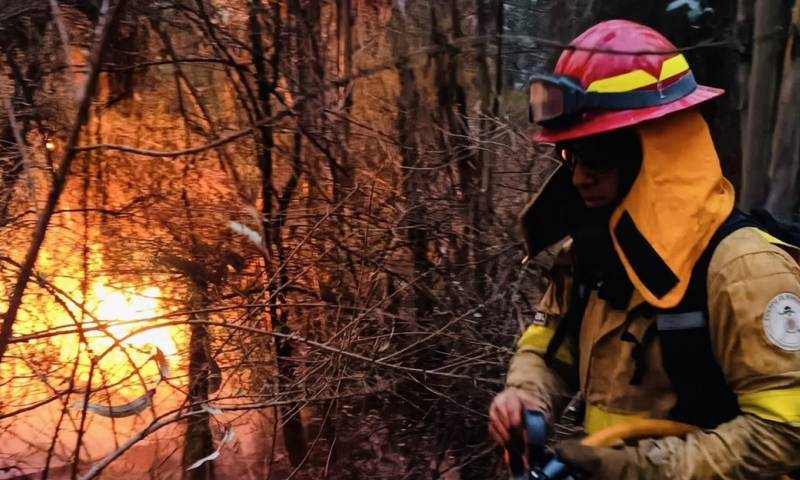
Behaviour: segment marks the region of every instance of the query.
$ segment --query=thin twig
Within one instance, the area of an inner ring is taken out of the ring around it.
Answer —
[[[108,150],[125,152],[143,156],[156,157],[177,157],[197,154],[226,144],[253,133],[257,127],[274,123],[283,118],[292,115],[290,111],[284,110],[269,118],[263,119],[257,122],[252,126],[222,137],[212,142],[196,147],[181,150],[167,151],[161,151],[137,148],[125,145],[109,144],[100,144],[77,147],[75,151],[93,151],[98,150],[103,151]]]

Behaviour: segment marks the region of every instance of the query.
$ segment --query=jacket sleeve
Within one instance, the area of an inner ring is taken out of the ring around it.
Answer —
[[[633,467],[629,478],[680,479],[736,479],[773,478],[800,468],[800,333],[800,267],[786,252],[764,241],[754,229],[746,229],[743,233],[735,232],[733,242],[723,241],[712,259],[708,278],[709,324],[714,354],[738,400],[742,414],[713,430],[689,435],[685,440],[670,438],[640,442],[637,447],[627,447]]]
[[[558,327],[561,318],[565,313],[569,301],[567,293],[571,282],[569,275],[562,273],[551,277],[551,281],[538,306],[534,324],[528,326],[518,341],[516,351],[511,360],[506,380],[506,386],[520,388],[545,407],[544,413],[551,422],[557,419],[555,413],[562,410],[571,395],[570,389],[563,379],[572,377],[576,371],[576,342],[574,338],[566,338],[555,354],[552,370],[544,359],[549,344]]]
[[[655,440],[644,440],[635,447],[626,447],[629,458],[628,467],[620,480],[647,479],[660,480],[763,479],[776,478],[800,466],[800,458],[797,453],[800,442],[800,428],[791,424],[769,421],[754,415],[745,413],[711,431],[693,433],[682,439],[671,437]]]
[[[542,412],[549,421],[556,420],[557,413],[561,411],[566,404],[570,396],[570,392],[566,384],[555,371],[551,370],[546,364],[543,357],[546,350],[546,344],[535,345],[540,339],[552,337],[552,333],[548,333],[549,328],[538,325],[531,325],[524,333],[518,344],[517,349],[511,360],[506,380],[506,386],[520,388],[544,406],[546,410]]]
[[[548,273],[549,283],[537,306],[537,311],[533,324],[529,325],[518,340],[516,351],[511,360],[506,379],[506,386],[520,388],[548,410],[543,412],[550,421],[556,420],[556,412],[560,412],[567,403],[572,393],[565,379],[573,378],[577,370],[577,343],[575,338],[566,338],[555,354],[552,370],[545,362],[544,357],[550,342],[557,329],[561,318],[565,315],[570,302],[569,294],[572,283],[572,239],[566,239],[559,247]]]

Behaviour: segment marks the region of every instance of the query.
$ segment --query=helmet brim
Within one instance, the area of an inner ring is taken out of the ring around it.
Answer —
[[[556,143],[590,136],[622,128],[633,126],[644,122],[662,117],[674,112],[687,109],[722,95],[724,90],[707,86],[699,85],[692,93],[676,101],[663,105],[645,108],[620,111],[608,111],[589,115],[579,123],[571,127],[558,130],[543,128],[533,136],[533,140],[540,143]]]

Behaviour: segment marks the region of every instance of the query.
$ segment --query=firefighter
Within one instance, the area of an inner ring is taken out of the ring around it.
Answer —
[[[529,89],[532,119],[542,127],[534,140],[553,144],[561,166],[520,216],[530,256],[555,245],[559,248],[548,286],[532,325],[521,335],[507,375],[506,387],[490,404],[489,432],[498,443],[507,444],[513,430],[521,428],[522,409],[540,411],[552,424],[573,392],[580,392],[585,402],[583,422],[587,434],[636,418],[673,419],[702,427],[685,438],[646,439],[624,447],[592,448],[569,439],[556,445],[556,454],[574,471],[596,479],[663,479],[771,478],[800,468],[800,269],[795,248],[734,209],[735,194],[732,185],[725,179],[707,126],[697,106],[722,94],[721,90],[697,84],[685,57],[660,33],[634,22],[615,20],[599,23],[576,38],[558,61],[553,74],[533,76]]]

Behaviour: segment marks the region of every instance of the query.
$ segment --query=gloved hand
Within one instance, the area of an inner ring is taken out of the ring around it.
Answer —
[[[546,406],[523,390],[515,387],[508,387],[494,398],[489,411],[489,432],[493,439],[501,445],[507,445],[511,438],[511,430],[524,431],[522,412],[528,410],[541,412],[546,416],[546,420],[549,422]]]
[[[556,444],[555,449],[558,459],[568,466],[570,472],[582,479],[603,480],[621,480],[629,478],[635,478],[635,460],[629,449],[624,447],[600,448],[583,445],[577,440],[567,440]]]

